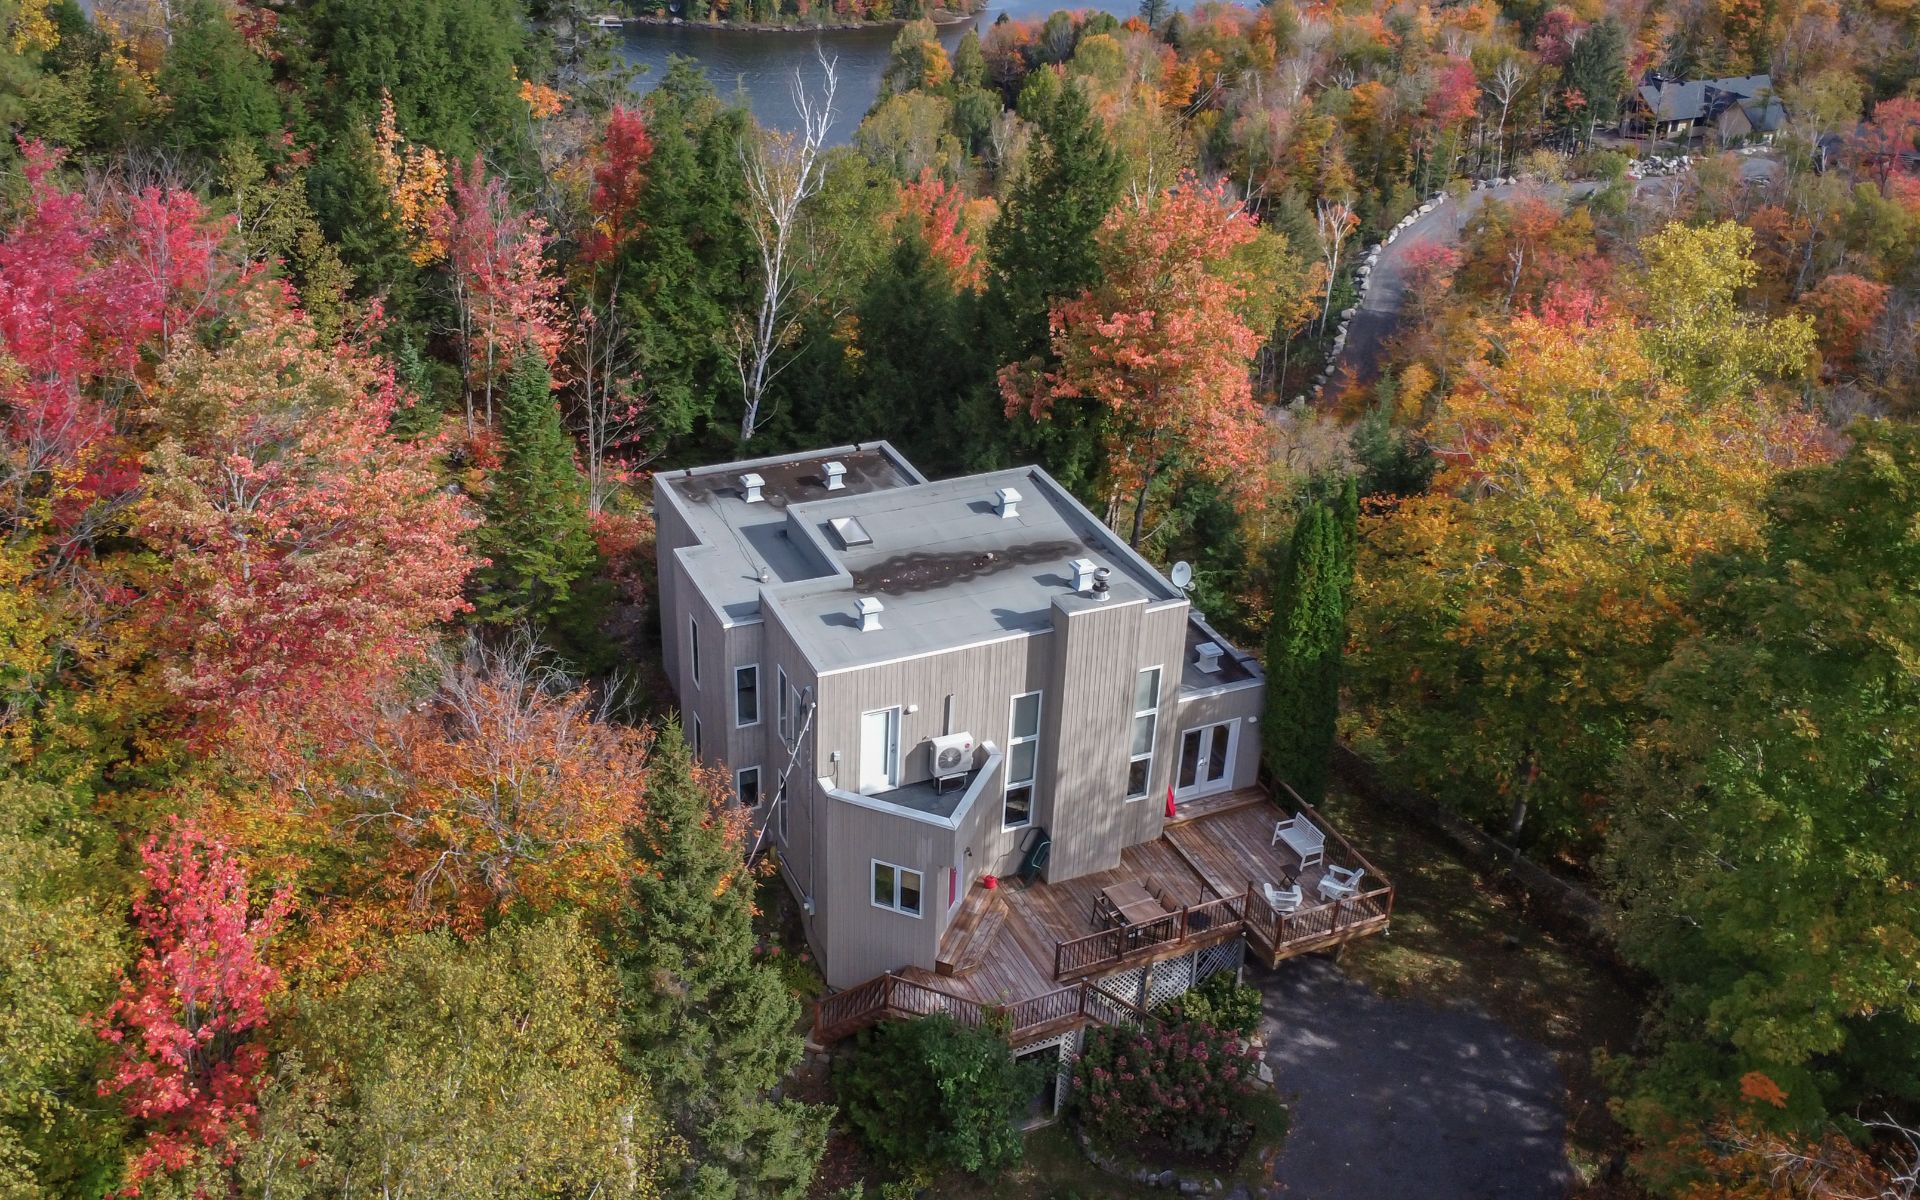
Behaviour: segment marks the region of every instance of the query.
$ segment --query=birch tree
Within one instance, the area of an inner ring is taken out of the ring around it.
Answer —
[[[740,435],[741,444],[749,442],[762,422],[762,406],[768,386],[786,363],[775,359],[797,331],[799,315],[794,304],[799,283],[792,243],[803,205],[820,189],[823,173],[821,155],[832,119],[837,80],[837,60],[816,52],[825,76],[820,95],[811,94],[797,69],[791,87],[800,127],[791,131],[767,131],[743,145],[741,155],[748,202],[748,224],[758,258],[760,300],[752,319],[739,327],[735,355],[743,402]]]
[[[1330,312],[1331,300],[1337,279],[1339,265],[1345,241],[1358,225],[1358,220],[1347,200],[1322,200],[1316,203],[1316,238],[1326,270],[1326,287],[1320,324],[1323,331]]]

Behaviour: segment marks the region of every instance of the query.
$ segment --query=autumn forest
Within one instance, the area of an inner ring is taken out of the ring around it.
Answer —
[[[845,1113],[790,1079],[820,980],[778,920],[781,892],[723,765],[694,760],[661,671],[648,472],[885,437],[931,477],[1038,462],[1156,564],[1192,563],[1194,606],[1268,667],[1268,768],[1314,799],[1333,789],[1335,744],[1600,901],[1638,1033],[1595,1061],[1614,1161],[1577,1184],[1586,1197],[1911,1197],[1920,1091],[1920,7],[1907,0],[1272,0],[980,21],[956,41],[924,19],[900,21],[882,84],[850,144],[764,126],[685,59],[639,89],[580,0],[0,0],[0,1197],[797,1197],[911,1194],[929,1175],[832,1171]],[[1765,90],[1691,122],[1648,108],[1649,85],[1762,76]]]

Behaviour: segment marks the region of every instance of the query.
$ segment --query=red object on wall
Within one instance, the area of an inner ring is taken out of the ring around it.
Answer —
[[[993,890],[997,887],[998,881],[996,875],[987,874],[980,878],[981,885],[988,890]]]
[[[1174,788],[1170,782],[1167,794],[1165,816],[1170,819],[1174,817],[1176,812],[1176,808],[1174,794]]]

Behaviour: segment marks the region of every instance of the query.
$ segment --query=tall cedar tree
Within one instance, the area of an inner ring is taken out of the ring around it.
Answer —
[[[857,311],[862,356],[860,363],[863,409],[873,420],[865,432],[848,429],[839,440],[859,440],[873,436],[870,430],[886,428],[909,457],[935,477],[962,471],[969,465],[965,448],[979,426],[968,416],[982,416],[952,402],[965,394],[977,360],[963,325],[966,303],[947,268],[931,254],[926,240],[915,230],[907,229],[869,285]]]
[[[745,862],[739,824],[728,820],[700,779],[677,725],[662,729],[649,770],[645,814],[629,835],[637,870],[613,954],[622,977],[627,1044],[634,1071],[651,1082],[691,1154],[675,1193],[707,1200],[747,1197],[803,1197],[824,1148],[826,1112],[789,1099],[771,1100],[766,1094],[800,1059],[800,1005],[778,972],[756,955],[752,872]]]
[[[1326,788],[1338,714],[1341,657],[1345,638],[1346,595],[1351,577],[1353,536],[1343,497],[1339,509],[1319,501],[1309,504],[1297,521],[1276,595],[1267,648],[1268,689],[1263,738],[1269,769],[1311,803],[1318,803]]]
[[[563,427],[545,361],[537,353],[522,354],[510,372],[501,409],[502,461],[485,502],[486,524],[476,533],[476,546],[491,562],[475,573],[476,609],[494,624],[527,621],[546,630],[564,650],[578,651],[591,641],[596,595],[592,580],[598,563],[588,517],[584,481],[574,462],[573,443]]]
[[[227,5],[208,0],[193,0],[177,24],[157,81],[170,102],[163,135],[172,145],[213,157],[234,141],[273,157],[272,140],[282,127],[281,110],[266,60],[248,46],[228,15]]]
[[[1045,366],[1049,340],[1049,312],[1054,300],[1076,297],[1098,281],[1100,272],[1096,233],[1120,195],[1123,164],[1078,86],[1032,84],[1020,107],[1038,126],[1038,144],[989,239],[991,267],[982,334],[996,365],[1023,363]],[[1022,415],[1007,422],[1008,453],[1044,461],[1066,485],[1085,492],[1100,471],[1096,413],[1065,409],[1043,423]]]

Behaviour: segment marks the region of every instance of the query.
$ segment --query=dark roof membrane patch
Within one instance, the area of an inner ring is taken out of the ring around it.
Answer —
[[[775,509],[783,509],[789,504],[861,494],[911,484],[886,455],[870,449],[821,458],[744,466],[673,479],[672,483],[689,502],[708,503],[718,497],[744,499],[740,475],[750,471],[763,477],[762,495],[765,503]],[[845,466],[842,488],[828,492],[823,464],[836,460]]]
[[[983,578],[1015,567],[1055,561],[1086,548],[1081,542],[1056,540],[987,551],[918,552],[896,555],[852,575],[855,591],[899,596],[938,589],[953,584]]]

